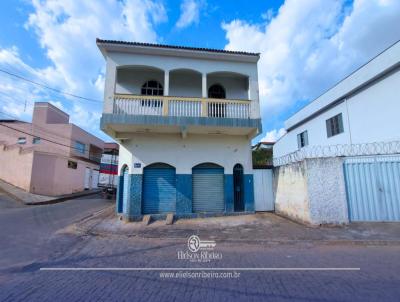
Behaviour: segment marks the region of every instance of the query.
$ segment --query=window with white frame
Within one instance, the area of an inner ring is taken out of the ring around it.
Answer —
[[[78,153],[85,154],[85,144],[78,141],[75,141],[75,146],[74,144],[75,149]]]
[[[339,134],[344,132],[343,124],[342,113],[340,113],[326,120],[327,136],[328,138]]]
[[[298,148],[300,149],[308,145],[308,134],[307,130],[305,131],[304,131],[298,134],[297,135]]]

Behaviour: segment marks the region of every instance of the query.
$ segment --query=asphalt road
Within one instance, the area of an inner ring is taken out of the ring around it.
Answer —
[[[105,207],[110,205],[110,201],[102,199],[99,195],[88,196],[55,204],[36,206],[27,206],[19,202],[15,201],[1,191],[0,194],[0,267],[8,267],[32,262],[41,257],[46,257],[51,253],[53,248],[51,240],[53,239],[57,231]]]
[[[141,239],[134,236],[100,236],[71,234],[56,232],[71,223],[107,205],[106,201],[93,197],[48,206],[42,209],[28,208],[3,202],[0,211],[1,252],[6,251],[1,257],[2,265],[0,272],[0,301],[281,301],[400,301],[400,246],[374,246],[313,244],[307,243],[297,244],[237,243],[217,242],[214,252],[222,256],[205,263],[195,263],[178,258],[178,253],[187,251],[186,239],[165,240],[161,238]],[[172,271],[165,269],[150,271],[122,271],[118,270],[100,271],[45,271],[40,268],[175,268],[288,268],[288,271],[234,271],[235,276],[220,275],[211,277],[205,272],[198,275],[183,272],[172,275],[164,275]],[[289,268],[352,268],[356,270],[297,271]]]

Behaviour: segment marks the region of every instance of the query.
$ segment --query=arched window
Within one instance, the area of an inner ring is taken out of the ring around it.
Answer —
[[[162,96],[163,94],[163,88],[161,84],[158,81],[154,80],[149,80],[151,81],[147,81],[142,87],[141,90],[141,94],[144,95],[149,95]]]
[[[215,85],[210,86],[208,90],[208,97],[210,98],[225,99],[226,97],[226,95],[225,90],[223,86],[219,84],[213,84]]]

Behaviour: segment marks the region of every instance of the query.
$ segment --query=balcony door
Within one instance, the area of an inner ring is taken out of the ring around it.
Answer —
[[[215,101],[209,101],[208,104],[208,116],[211,117],[216,117],[220,118],[226,116],[226,104],[222,102]],[[219,84],[213,84],[208,90],[208,96],[209,98],[218,99],[224,99],[226,98],[226,94],[225,90],[223,86]]]

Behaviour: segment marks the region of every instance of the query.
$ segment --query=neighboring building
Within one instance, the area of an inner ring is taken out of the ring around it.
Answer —
[[[119,149],[119,145],[116,143],[105,143],[100,165],[99,187],[107,188],[108,189],[112,189],[112,191],[115,191],[118,185],[118,167]]]
[[[400,221],[400,124],[399,120],[400,110],[400,42],[397,42],[364,65],[288,119],[285,124],[287,133],[275,143],[273,150],[275,170],[275,207],[277,211],[297,219],[315,224],[324,223],[346,223],[350,221]]]
[[[400,141],[400,125],[399,121],[400,105],[398,94],[400,81],[400,41],[392,46],[364,65],[292,116],[285,122],[286,134],[274,144],[274,158],[279,158],[305,147],[360,144],[380,142]]]
[[[253,168],[257,169],[268,168],[272,168],[273,164],[272,160],[273,158],[273,147],[274,143],[272,142],[260,142],[253,146],[252,147],[252,152]]]
[[[36,101],[33,112],[32,123],[15,120],[1,120],[0,125],[0,158],[1,164],[0,179],[32,193],[51,196],[63,195],[97,187],[99,166],[104,142],[73,124],[69,123],[69,115],[49,103]]]
[[[118,172],[121,177],[117,202],[117,210],[129,219],[140,219],[143,214],[157,214],[174,213],[178,216],[192,217],[204,213],[217,214],[239,212],[254,212],[253,176],[251,150],[251,139],[261,132],[257,71],[258,54],[219,50],[103,40],[98,39],[97,44],[106,61],[105,93],[101,129],[120,143]]]

